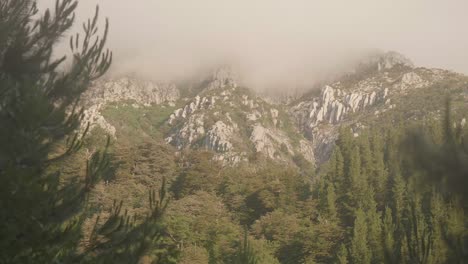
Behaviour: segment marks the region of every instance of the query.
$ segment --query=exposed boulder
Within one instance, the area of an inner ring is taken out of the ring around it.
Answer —
[[[213,150],[217,152],[228,152],[232,150],[233,146],[230,141],[233,137],[234,130],[232,126],[228,126],[222,121],[217,121],[207,133],[205,140],[205,145],[208,149]]]
[[[272,159],[276,159],[280,157],[279,151],[286,151],[290,154],[294,154],[293,149],[289,141],[288,137],[279,131],[266,128],[259,124],[256,124],[253,128],[250,139],[253,143],[255,147],[256,152],[264,153],[268,157]]]

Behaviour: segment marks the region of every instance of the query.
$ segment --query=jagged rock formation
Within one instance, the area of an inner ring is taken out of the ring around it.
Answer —
[[[388,88],[380,90],[367,91],[363,90],[348,92],[326,85],[321,91],[320,97],[307,101],[302,102],[292,108],[291,110],[298,119],[301,126],[309,130],[322,122],[327,122],[331,124],[336,124],[343,120],[347,114],[351,112],[353,113],[364,109],[375,104],[385,99],[388,93]]]
[[[361,64],[355,71],[323,86],[318,90],[298,99],[273,101],[259,96],[245,88],[239,87],[236,74],[228,67],[219,68],[202,81],[191,85],[188,92],[180,91],[172,84],[160,84],[127,78],[97,83],[84,95],[82,105],[86,108],[85,121],[102,128],[109,133],[115,135],[116,129],[101,113],[107,104],[119,102],[143,109],[153,104],[163,104],[169,107],[163,118],[164,128],[163,139],[178,150],[191,149],[206,149],[215,152],[215,158],[232,164],[247,160],[255,155],[259,155],[282,162],[293,162],[298,155],[313,163],[321,163],[327,160],[334,143],[339,127],[348,124],[356,137],[360,135],[360,129],[378,124],[380,119],[399,111],[404,111],[404,115],[410,117],[411,109],[423,116],[425,113],[416,108],[428,106],[423,102],[416,105],[420,97],[428,97],[427,91],[438,92],[438,84],[448,82],[466,86],[460,89],[460,100],[468,101],[468,81],[464,76],[447,71],[435,69],[417,68],[406,58],[394,51],[369,58],[365,65]],[[465,126],[466,120],[459,124]]]
[[[458,75],[450,72],[436,69],[415,68],[412,62],[399,53],[390,52],[374,58],[369,62],[373,71],[364,73],[356,72],[322,88],[318,96],[306,97],[291,106],[290,110],[301,130],[313,143],[315,156],[318,162],[322,162],[327,159],[337,134],[337,128],[343,124],[357,124],[360,119],[373,119],[390,110],[398,110],[398,99],[417,89],[422,89],[430,87],[446,79],[458,78]],[[358,131],[360,126],[353,125],[353,129]],[[355,136],[360,135],[356,131]]]
[[[180,150],[187,148],[202,148],[215,151],[217,159],[235,163],[244,160],[251,154],[260,153],[268,158],[286,161],[298,153],[302,154],[309,161],[314,162],[314,157],[307,140],[302,140],[301,144],[294,142],[293,137],[301,137],[298,131],[286,133],[283,128],[290,120],[281,120],[281,111],[245,89],[237,87],[237,83],[232,74],[224,69],[215,73],[201,93],[183,106],[172,113],[168,120],[168,124],[174,127],[165,140]]]
[[[118,102],[127,101],[133,103],[134,107],[147,106],[155,104],[167,103],[172,106],[179,98],[179,92],[174,84],[170,84],[158,83],[150,81],[143,81],[124,77],[116,80],[108,81],[100,81],[93,84],[82,96],[80,103],[85,108],[84,113],[84,119],[82,123],[84,125],[89,123],[91,128],[98,126],[102,128],[114,137],[116,131],[115,127],[108,123],[101,113],[102,108],[112,102]]]

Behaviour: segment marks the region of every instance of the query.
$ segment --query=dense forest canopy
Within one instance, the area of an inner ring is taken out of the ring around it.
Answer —
[[[164,142],[164,123],[173,108],[147,107],[144,114],[136,119],[135,108],[122,107],[120,112],[107,111],[120,122],[121,134],[113,139],[101,130],[80,130],[83,113],[77,102],[92,83],[106,73],[112,63],[112,53],[105,49],[109,23],[100,31],[99,8],[93,18],[84,23],[84,33],[70,37],[71,58],[54,58],[53,51],[73,25],[77,0],[58,0],[54,9],[39,13],[34,0],[3,0],[0,5],[0,263],[258,263],[465,263],[468,258],[467,210],[468,152],[468,128],[457,120],[448,99],[444,117],[433,116],[412,120],[401,118],[404,113],[389,114],[388,123],[366,127],[356,133],[346,124],[342,125],[327,162],[315,166],[301,155],[295,155],[290,162],[278,162],[258,153],[234,165],[215,159],[215,152],[201,148],[177,150]],[[289,154],[288,146],[283,144],[280,151]],[[144,133],[136,129],[142,127],[152,132]]]

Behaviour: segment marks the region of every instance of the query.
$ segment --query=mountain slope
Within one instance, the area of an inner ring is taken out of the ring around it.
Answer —
[[[99,126],[118,139],[130,141],[145,137],[162,140],[175,147],[176,151],[191,149],[211,150],[215,153],[215,159],[232,164],[254,160],[260,156],[280,162],[293,163],[299,156],[310,162],[319,164],[327,160],[337,134],[338,128],[344,125],[350,126],[357,137],[362,128],[416,119],[421,120],[438,116],[444,107],[444,97],[451,95],[456,112],[460,114],[459,121],[465,116],[467,101],[467,77],[450,71],[414,67],[410,60],[395,52],[389,52],[368,58],[351,72],[325,85],[320,90],[314,90],[291,103],[286,104],[274,103],[257,95],[249,89],[239,86],[237,77],[228,67],[219,68],[200,82],[191,83],[188,88],[178,87],[174,84],[165,84],[126,78],[97,83],[83,98],[86,120],[94,126]]]
[[[345,125],[351,126],[357,137],[361,128],[382,125],[397,121],[421,120],[434,117],[444,109],[445,97],[450,96],[454,103],[456,112],[466,113],[467,91],[468,78],[460,74],[438,69],[416,68],[405,58],[395,53],[389,53],[372,61],[360,70],[344,76],[337,81],[324,86],[318,94],[307,95],[291,105],[290,110],[300,129],[313,143],[317,161],[322,162],[327,159],[337,133],[340,126]]]

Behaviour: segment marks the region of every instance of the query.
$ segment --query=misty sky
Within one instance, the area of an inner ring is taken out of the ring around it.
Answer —
[[[91,16],[98,2],[103,16],[109,17],[111,24],[109,46],[116,56],[112,71],[117,73],[136,72],[155,79],[173,79],[187,76],[204,67],[222,63],[229,63],[238,67],[251,84],[267,86],[273,83],[289,82],[301,84],[310,82],[345,65],[367,51],[373,49],[398,51],[406,55],[419,66],[445,68],[468,74],[468,0],[291,0],[287,1],[271,0],[165,0],[81,0],[77,14],[80,19]],[[38,0],[44,5],[54,0]]]

